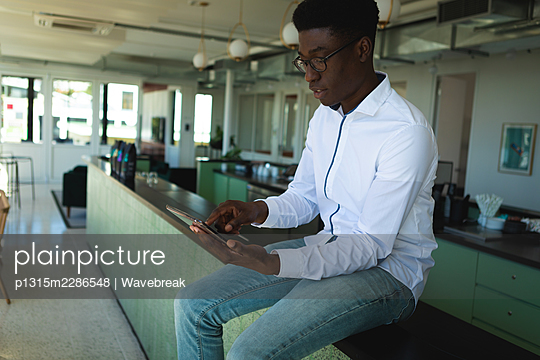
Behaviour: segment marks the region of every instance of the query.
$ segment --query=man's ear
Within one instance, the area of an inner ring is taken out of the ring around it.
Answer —
[[[359,56],[361,62],[365,62],[370,60],[372,55],[373,47],[371,40],[366,36],[364,36],[359,42],[357,45],[358,56]]]

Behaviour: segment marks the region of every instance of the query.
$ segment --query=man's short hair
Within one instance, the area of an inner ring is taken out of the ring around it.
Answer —
[[[332,36],[342,38],[346,41],[351,41],[359,37],[368,36],[374,45],[374,43],[379,15],[379,11],[375,0],[304,0],[298,6],[293,14],[293,23],[299,32],[306,30],[321,28],[328,28]]]

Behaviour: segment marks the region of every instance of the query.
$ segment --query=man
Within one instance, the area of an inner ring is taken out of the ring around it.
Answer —
[[[294,227],[307,223],[320,213],[325,228],[318,235],[274,244],[264,248],[229,240],[227,244],[235,253],[223,247],[223,257],[230,265],[190,285],[180,292],[175,304],[179,359],[223,359],[221,325],[233,318],[265,307],[271,307],[237,338],[228,354],[228,359],[300,359],[327,345],[351,335],[377,326],[402,320],[411,315],[433,263],[431,253],[436,247],[432,230],[433,202],[431,192],[437,164],[437,148],[432,130],[420,111],[392,90],[387,76],[373,70],[373,47],[379,10],[373,0],[306,0],[297,7],[292,19],[299,32],[299,56],[294,62],[321,103],[310,123],[305,147],[295,177],[283,195],[251,203],[228,201],[216,208],[207,221],[227,233],[237,233],[242,225],[249,224],[266,227]]]

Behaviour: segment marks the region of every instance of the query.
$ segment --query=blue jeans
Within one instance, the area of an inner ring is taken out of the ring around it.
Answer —
[[[264,308],[271,307],[237,338],[227,356],[229,360],[262,359],[300,359],[330,344],[354,334],[385,324],[389,324],[408,318],[414,310],[415,302],[412,292],[404,285],[387,272],[378,267],[345,275],[317,280],[282,278],[271,275],[264,275],[249,269],[232,265],[227,265],[219,270],[189,285],[179,292],[174,304],[178,355],[179,360],[202,359],[206,360],[223,359],[222,324],[236,317]],[[274,243],[266,247],[268,252],[276,248],[298,248],[306,245],[302,239]]]

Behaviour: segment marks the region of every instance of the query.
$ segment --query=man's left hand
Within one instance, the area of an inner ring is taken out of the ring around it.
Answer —
[[[206,247],[215,256],[224,263],[240,266],[254,270],[262,274],[269,275],[277,275],[280,270],[280,262],[278,254],[268,254],[262,246],[253,244],[245,245],[238,241],[229,239],[226,245],[220,243],[204,232],[199,227],[191,225],[191,230],[199,236],[199,240],[207,245],[212,244],[211,248]]]

